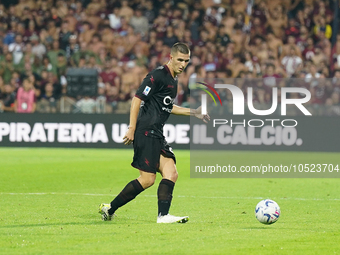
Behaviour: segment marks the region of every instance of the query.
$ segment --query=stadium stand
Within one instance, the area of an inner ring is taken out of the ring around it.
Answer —
[[[264,87],[258,87],[255,83],[255,101],[266,103],[271,102],[271,92],[267,90],[272,86],[289,86],[290,79],[297,78],[300,85],[306,87],[312,92],[311,107],[314,113],[333,115],[340,115],[339,95],[340,91],[340,35],[338,31],[339,14],[333,6],[338,1],[302,0],[285,1],[281,0],[203,0],[199,1],[191,0],[158,1],[144,0],[123,1],[111,0],[21,0],[17,1],[4,1],[0,6],[0,112],[14,111],[14,104],[19,88],[23,87],[23,77],[29,77],[32,85],[28,90],[34,90],[36,105],[31,111],[44,112],[127,113],[129,109],[129,101],[148,71],[168,61],[171,45],[178,41],[186,42],[192,50],[191,63],[183,74],[179,75],[179,88],[176,103],[187,107],[190,100],[189,78],[210,79],[247,78],[264,78]],[[98,95],[69,97],[67,87],[70,79],[67,75],[68,68],[95,69],[98,74]],[[20,89],[20,93],[25,95],[25,89]],[[325,110],[320,110],[322,106],[327,106]]]

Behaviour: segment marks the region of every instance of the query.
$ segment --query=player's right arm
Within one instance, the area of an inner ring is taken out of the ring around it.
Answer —
[[[141,103],[142,100],[139,98],[135,96],[135,98],[134,96],[131,103],[130,114],[130,121],[128,130],[125,135],[123,139],[125,145],[129,145],[133,142],[134,138],[134,135],[136,128],[137,119]]]
[[[136,128],[138,114],[140,109],[141,101],[147,102],[159,89],[160,83],[162,80],[161,72],[159,71],[157,72],[153,72],[148,74],[144,79],[142,83],[136,92],[136,96],[132,99],[130,111],[130,121],[129,128],[126,134],[123,139],[125,145],[128,145],[132,143],[134,139],[134,135]]]

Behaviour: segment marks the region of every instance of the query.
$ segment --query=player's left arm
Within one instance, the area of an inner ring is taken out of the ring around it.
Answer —
[[[201,107],[196,108],[198,109],[193,109],[181,107],[174,104],[172,109],[171,113],[176,115],[193,116],[198,117],[196,118],[202,119],[206,124],[209,120],[210,122],[210,117],[208,114],[204,115],[201,112]]]

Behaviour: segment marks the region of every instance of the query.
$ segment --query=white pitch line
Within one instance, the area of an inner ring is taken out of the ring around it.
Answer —
[[[10,193],[0,192],[0,195],[68,195],[89,196],[115,196],[117,195],[107,194],[84,193],[62,193],[54,192],[32,193]],[[242,200],[252,199],[257,200],[266,199],[266,197],[238,197],[216,196],[211,196],[213,197],[205,196],[185,196],[179,195],[175,197],[183,198],[214,199],[244,199]],[[287,197],[283,198],[271,197],[271,199],[290,200],[312,201],[340,201],[340,198],[331,198],[327,199],[323,198],[291,198]],[[150,197],[156,197],[156,195],[143,195],[141,196]]]

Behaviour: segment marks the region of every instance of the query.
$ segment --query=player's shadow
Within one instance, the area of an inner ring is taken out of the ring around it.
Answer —
[[[0,226],[0,229],[13,228],[19,228],[36,227],[40,227],[57,226],[61,227],[68,226],[89,226],[105,224],[108,225],[106,224],[108,223],[99,221],[94,221],[92,222],[86,222],[82,223],[78,222],[58,223],[47,223],[35,224],[7,225]],[[148,222],[143,221],[137,222],[139,221],[133,221],[133,224],[136,225],[142,225],[153,224],[156,222],[152,221]],[[112,224],[119,225],[127,225],[128,223],[124,222],[115,222]],[[129,223],[129,224],[132,224],[132,222]]]
[[[271,229],[267,226],[264,226],[260,227],[256,227],[242,228],[244,230],[265,230],[263,229],[267,230],[265,229]]]
[[[103,223],[101,222],[94,221],[92,222],[74,222],[56,223],[46,223],[28,224],[8,225],[4,225],[0,226],[0,229],[11,228],[18,228],[35,227],[53,226],[60,226],[60,227],[72,225],[98,225]]]
[[[16,228],[37,227],[58,226],[62,227],[65,226],[73,226],[71,225],[78,226],[88,226],[95,225],[108,224],[108,223],[99,219],[93,220],[93,216],[90,217],[82,217],[82,219],[90,218],[89,219],[89,221],[83,222],[73,222],[53,223],[46,223],[26,224],[6,225],[0,225],[0,229],[12,228]],[[132,222],[136,225],[141,224],[139,225],[151,224],[155,223],[155,222],[151,220],[139,219],[121,218],[120,216],[120,219],[116,219],[116,218],[113,220],[115,225],[122,225],[131,224]]]

